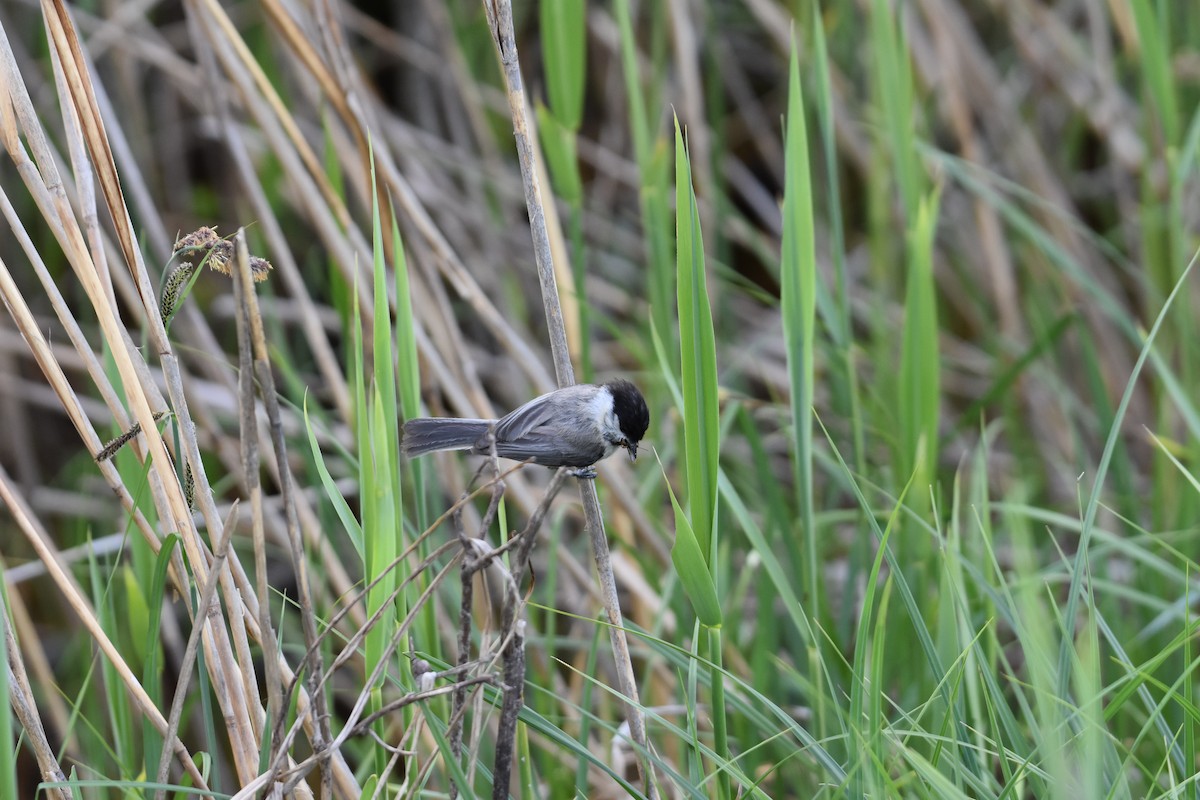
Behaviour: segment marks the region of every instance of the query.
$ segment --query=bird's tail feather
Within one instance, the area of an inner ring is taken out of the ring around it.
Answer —
[[[404,423],[401,443],[403,452],[411,458],[433,451],[471,449],[480,438],[486,435],[491,421],[478,419],[438,418],[417,418]]]

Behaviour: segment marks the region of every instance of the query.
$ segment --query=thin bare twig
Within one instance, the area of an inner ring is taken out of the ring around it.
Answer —
[[[461,593],[457,650],[457,667],[463,667],[468,663],[470,656],[475,570],[470,569],[471,560],[469,554],[474,542],[466,533],[462,521],[461,505],[452,516],[457,537],[463,548],[464,562],[460,575]],[[452,721],[449,732],[449,738],[451,753],[456,762],[461,762],[462,747],[463,721],[467,696],[467,687],[461,683],[454,690],[452,700]],[[455,800],[458,793],[457,782],[452,780],[449,789],[450,800]]]
[[[258,622],[263,649],[268,653],[275,653],[278,647],[270,611],[266,543],[262,502],[262,490],[259,473],[257,406],[255,398],[254,357],[250,318],[251,309],[239,271],[233,281],[233,292],[238,311],[235,316],[238,344],[239,429],[244,487],[251,505],[252,529],[256,591],[258,600]],[[269,657],[263,659],[264,676],[267,695],[267,719],[278,720],[282,707],[282,683],[278,661]],[[273,724],[271,752],[276,752],[281,729],[280,724]],[[239,260],[244,247],[244,237],[239,230],[238,240]]]

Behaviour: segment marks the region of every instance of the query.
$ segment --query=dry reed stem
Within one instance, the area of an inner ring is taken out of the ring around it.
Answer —
[[[100,448],[100,441],[78,398],[11,277],[6,265],[0,260],[0,295],[45,376],[89,450],[93,452]],[[161,543],[122,482],[115,468],[110,463],[101,463],[100,471],[119,499],[123,508],[130,514],[135,526],[156,553]],[[184,573],[181,561],[177,560],[171,566],[176,585],[181,585],[181,577]],[[68,329],[79,330],[73,318],[63,305],[62,309],[70,323]],[[86,359],[90,368],[95,359],[90,349],[84,346],[81,351],[91,358]],[[5,209],[10,208],[5,197]]]
[[[96,446],[99,441],[79,406],[78,400],[49,349],[10,276],[6,266],[0,260],[0,292],[10,313],[22,328],[28,342],[67,410],[75,419],[77,427],[85,437],[89,434]],[[14,517],[21,511],[24,522],[22,529],[31,540],[49,574],[55,581],[91,633],[103,637],[103,630],[77,586],[60,564],[55,553],[48,544],[48,540],[32,512],[17,496],[14,489],[8,489],[12,496],[5,498]],[[122,662],[114,665],[139,708],[157,727],[161,720],[160,732],[165,732],[166,723],[127,666]],[[119,661],[120,655],[106,638],[100,647],[110,659],[115,656]],[[182,744],[176,739],[174,753],[183,760],[188,758]],[[8,487],[8,477],[0,468],[0,483]],[[192,766],[188,774],[197,779],[199,775]],[[103,464],[105,468],[115,475],[115,469],[109,464]]]
[[[207,71],[213,76],[207,85],[217,96],[214,100],[230,154],[234,158],[235,171],[259,215],[259,223],[276,256],[281,279],[296,302],[300,304],[302,328],[342,419],[349,420],[349,391],[331,347],[318,322],[319,316],[288,247],[288,243],[259,183],[242,139],[234,127],[224,95],[216,88],[225,85],[211,64]],[[304,535],[310,546],[320,553],[328,571],[329,584],[335,597],[345,595],[353,584],[324,533],[311,503],[302,495],[295,498],[296,509]],[[200,53],[227,56],[232,52],[244,54],[245,46],[238,41],[231,47],[218,32],[228,34],[234,30],[221,11],[209,5],[199,4],[194,8],[213,12],[213,18],[204,17],[195,38]],[[261,452],[277,485],[282,485],[285,479],[274,448],[269,446]],[[245,58],[223,58],[231,76],[244,88],[246,81],[242,79],[248,67]],[[289,540],[287,519],[277,521],[273,518],[272,528],[281,532],[280,540]],[[245,105],[257,110],[264,106],[256,96],[245,96]],[[267,133],[274,129],[273,118],[260,118]],[[355,619],[361,622],[362,610],[352,609]],[[280,152],[285,161],[290,147]],[[307,197],[312,192],[302,191],[301,196]]]
[[[312,150],[295,130],[295,124],[223,10],[215,2],[190,2],[195,11],[198,31],[193,38],[200,52],[213,56],[208,85],[219,118],[225,143],[246,197],[254,208],[264,235],[270,245],[280,277],[294,300],[302,306],[301,326],[341,418],[350,420],[350,392],[331,345],[317,321],[316,308],[288,246],[287,239],[267,200],[241,136],[236,133],[231,113],[229,92],[220,90],[225,85],[215,67],[219,63],[255,119],[274,146],[274,151],[288,170],[290,179],[300,183],[295,194],[308,208],[323,242],[336,256],[339,263],[354,265],[355,261],[341,234],[341,230],[354,230],[353,226],[342,227],[347,215],[340,202],[332,206],[336,214],[329,214],[330,206],[318,204],[317,200],[332,193],[321,184],[327,181]]]
[[[535,166],[522,80],[513,29],[511,3],[506,0],[484,0],[484,5],[505,78],[516,143],[524,184],[538,274],[556,373],[560,387],[574,384],[574,376],[556,286],[543,200]],[[647,796],[652,800],[657,797],[656,783],[649,757],[650,749],[627,641],[596,487],[592,481],[579,481],[587,529],[600,581],[618,678],[632,737],[637,747],[639,765]]]
[[[228,681],[229,672],[223,672],[222,667],[234,671],[236,662],[228,648],[227,638],[220,633],[220,627],[216,626],[213,636],[215,641],[205,643],[220,649],[215,658],[209,660],[214,680],[219,687],[218,696],[223,703],[231,703],[234,710],[231,715],[229,706],[226,710],[226,722],[233,736],[235,759],[239,765],[239,770],[244,774],[256,755],[253,749],[236,745],[239,741],[250,744],[237,732],[247,730],[243,722],[248,719],[241,690],[233,690],[234,685]],[[92,279],[99,273],[87,269],[89,264],[79,239],[72,236],[73,230],[68,223],[59,227],[60,238],[65,237],[64,248],[68,254],[78,256],[71,259],[84,286],[88,289],[106,335],[113,343],[128,342],[123,330],[119,328],[111,312],[111,303],[102,288],[105,282]],[[84,129],[89,139],[89,149],[95,157],[105,154],[102,131],[97,132],[94,124],[99,121],[93,110],[86,102],[86,74],[77,69],[63,69],[64,81],[71,86],[71,94],[75,101],[75,109],[85,121]],[[189,437],[191,429],[186,417],[186,409],[180,410],[182,396],[177,371],[173,369],[173,360],[168,352],[163,352],[163,359],[168,385],[177,401],[176,408],[182,418],[185,442],[190,445],[188,457],[198,463],[198,456],[195,450],[194,436]],[[117,348],[116,363],[124,378],[127,389],[136,388],[140,374],[136,365],[126,354],[130,351]],[[189,516],[179,511],[179,488],[173,479],[162,482],[167,488],[167,505],[174,504],[173,513],[166,515],[180,521],[190,522]],[[203,575],[204,558],[200,558],[185,524],[176,524],[183,530],[185,546],[191,548],[191,563],[199,575]],[[148,435],[150,450],[160,456],[156,459],[157,469],[163,469],[162,465],[167,462],[160,437],[156,429]],[[135,412],[144,431],[148,430],[146,419],[152,419],[152,415],[145,411],[145,399],[135,392],[131,392]],[[68,30],[54,29],[52,33],[61,53],[69,53],[71,36]],[[57,207],[59,221],[70,220],[66,204],[61,202],[61,191],[52,203]],[[211,521],[211,500],[205,491],[202,495],[202,508],[207,500],[207,506],[204,510]],[[107,196],[110,202],[110,210],[118,217],[122,216],[111,206],[114,196],[111,190],[115,183],[110,181]],[[105,164],[109,169],[101,171],[101,182],[112,173],[111,164]],[[144,268],[134,270],[144,279]],[[40,141],[37,136],[31,135],[30,140],[34,142]],[[156,320],[150,314],[152,330]],[[139,286],[144,286],[146,282],[139,279]],[[142,290],[142,298],[146,298],[146,292]],[[240,758],[241,754],[246,754],[246,759]],[[50,16],[52,24],[55,17]],[[6,135],[6,143],[10,141]],[[133,257],[136,263],[136,253]]]
[[[33,751],[40,769],[43,782],[66,783],[66,776],[46,735],[39,712],[38,704],[29,684],[21,649],[9,621],[9,611],[4,592],[0,592],[0,625],[3,629],[7,659],[4,668],[8,670],[9,692],[9,701],[25,733],[26,739]],[[47,789],[51,796],[63,800],[75,797],[70,788],[65,786]],[[168,752],[164,747],[164,754]]]
[[[437,257],[435,262],[444,277],[513,358],[539,389],[551,385],[536,355],[480,287],[447,239],[441,233],[429,212],[409,183],[399,172],[390,153],[385,148],[375,148],[375,167],[382,179],[380,191],[388,190],[380,205],[381,214],[397,203],[404,219],[429,245]],[[325,96],[337,111],[346,129],[354,135],[359,151],[360,162],[365,166],[369,164],[366,131],[371,130],[360,99],[370,95],[358,71],[348,69],[333,77],[325,68],[312,73],[319,81]],[[295,51],[309,67],[324,61],[312,49],[312,44],[291,24],[280,29],[288,35]],[[344,41],[336,39],[332,42],[335,49],[331,54],[334,63],[350,64],[355,61],[344,49]],[[491,411],[484,394],[469,371],[464,375],[474,390],[476,408]],[[266,4],[273,21],[279,23],[286,19],[286,13],[276,7],[274,0]],[[363,306],[365,324],[369,325],[370,303]],[[385,248],[390,248],[390,240],[385,236]],[[361,174],[370,174],[365,168]]]
[[[24,599],[19,591],[13,591],[12,570],[0,559],[0,568],[9,584],[7,602],[15,637],[24,645],[21,654],[24,669],[31,670],[40,686],[51,686],[56,682],[55,671],[45,648],[45,643]],[[56,735],[56,741],[60,742],[59,753],[62,758],[78,761],[81,755],[77,734],[70,723],[70,715],[64,698],[54,692],[42,696],[39,712],[43,717],[49,717],[48,725]],[[28,675],[22,679],[28,684]]]

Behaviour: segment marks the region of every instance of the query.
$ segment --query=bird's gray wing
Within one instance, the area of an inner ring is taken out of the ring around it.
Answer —
[[[556,425],[553,416],[558,402],[576,400],[573,395],[585,395],[589,387],[575,386],[537,397],[511,412],[496,423],[496,455],[516,460],[535,459],[537,463],[549,467],[590,465],[605,455],[604,445],[583,431],[564,430],[561,424]],[[477,443],[474,452],[485,453],[489,450],[487,439],[484,434]],[[555,403],[549,402],[552,396],[557,399]]]
[[[603,450],[600,446],[591,451],[586,448],[564,448],[563,443],[549,438],[538,438],[534,437],[512,442],[497,442],[497,456],[518,461],[533,459],[536,464],[552,468],[562,466],[586,466],[596,462],[604,455]]]
[[[545,394],[528,402],[509,413],[497,422],[495,431],[498,444],[504,442],[513,443],[526,440],[532,432],[549,421],[551,409],[547,401],[551,394]]]

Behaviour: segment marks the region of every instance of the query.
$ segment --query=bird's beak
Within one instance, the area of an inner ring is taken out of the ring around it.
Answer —
[[[637,451],[638,447],[637,443],[631,442],[627,444],[627,448],[629,452],[629,458],[631,462],[635,462],[637,457]]]

